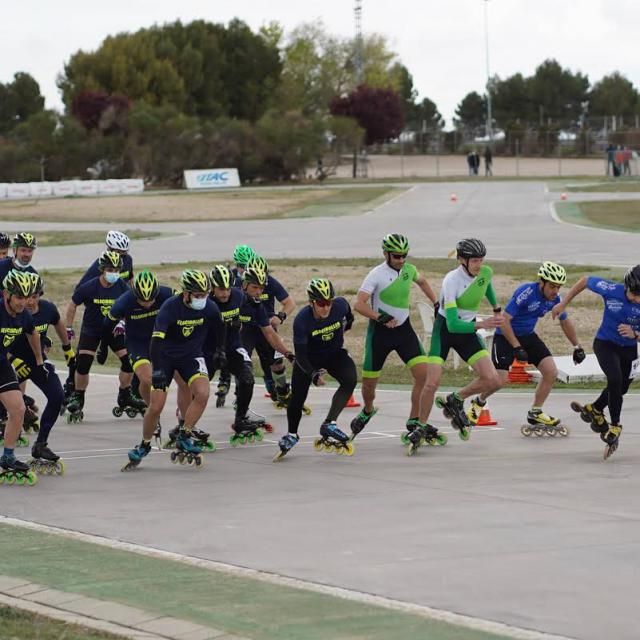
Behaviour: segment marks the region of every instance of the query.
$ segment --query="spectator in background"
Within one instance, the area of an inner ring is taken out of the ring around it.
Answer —
[[[606,174],[607,176],[611,175],[615,175],[614,166],[615,168],[615,146],[612,144],[610,142],[606,148],[607,163]]]
[[[493,176],[492,169],[492,152],[490,147],[486,146],[484,151],[485,171],[485,176]]]

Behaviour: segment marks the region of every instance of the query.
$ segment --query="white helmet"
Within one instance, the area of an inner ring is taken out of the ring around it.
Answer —
[[[107,233],[106,240],[106,245],[111,249],[115,249],[124,251],[128,251],[130,242],[129,237],[125,234],[119,231],[115,230],[111,230]]]

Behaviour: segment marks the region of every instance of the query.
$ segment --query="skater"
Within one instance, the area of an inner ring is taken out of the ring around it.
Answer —
[[[74,291],[66,312],[66,329],[69,340],[74,338],[73,323],[77,307],[83,303],[85,307],[77,348],[77,360],[75,376],[75,390],[67,405],[68,417],[68,422],[78,422],[83,420],[83,410],[85,399],[85,393],[89,383],[89,373],[102,338],[103,322],[115,301],[129,289],[120,276],[122,265],[122,258],[119,253],[111,251],[103,251],[98,260],[100,275],[77,287]],[[108,345],[120,361],[118,405],[130,405],[133,401],[130,387],[133,371],[128,356],[123,335],[112,336]]]
[[[283,355],[270,345],[255,325],[250,325],[243,329],[243,341],[249,344],[248,352],[252,352],[254,347],[258,354],[264,377],[265,386],[273,401],[281,408],[286,407],[290,393],[290,389],[286,376],[286,372]],[[263,306],[266,311],[271,326],[275,332],[295,310],[295,302],[288,292],[276,278],[270,274],[267,262],[264,258],[256,254],[247,262],[247,269],[252,268],[267,273],[267,280],[260,297]],[[280,311],[275,312],[275,303],[277,299],[281,306]]]
[[[48,359],[43,363],[48,375],[42,375],[42,369],[38,368],[35,355],[26,334],[20,334],[9,347],[9,361],[16,372],[19,384],[23,385],[28,380],[32,380],[46,398],[46,404],[42,412],[39,424],[33,422],[29,425],[25,417],[25,429],[30,425],[37,433],[37,438],[31,450],[32,458],[30,465],[38,473],[63,475],[64,471],[64,464],[57,455],[48,446],[49,435],[59,416],[64,397],[62,385],[53,365]],[[31,315],[36,333],[40,338],[42,354],[45,358],[52,344],[47,335],[49,327],[53,327],[60,340],[65,357],[68,361],[75,357],[72,347],[66,342],[67,338],[64,323],[55,304],[42,298],[44,291],[44,284],[40,274],[28,274],[33,282],[34,291],[27,301],[26,308]],[[27,405],[25,416],[30,410]]]
[[[114,339],[114,332],[119,333],[116,329],[123,321],[125,325],[124,334],[126,350],[133,372],[140,379],[141,404],[135,396],[133,404],[118,404],[113,413],[118,417],[122,415],[123,410],[129,414],[143,413],[150,401],[151,383],[151,365],[149,357],[149,350],[155,319],[163,303],[173,295],[171,287],[160,285],[156,276],[147,269],[135,275],[131,288],[121,295],[115,302],[104,319],[101,340],[97,356],[98,363],[103,364],[106,359],[109,345]]]
[[[230,271],[232,280],[230,285],[234,288],[242,288],[242,276],[250,259],[257,255],[251,246],[243,244],[235,246],[233,254],[233,259],[235,266]]]
[[[329,410],[320,428],[320,438],[314,443],[317,450],[334,451],[353,455],[353,446],[344,432],[338,428],[336,422],[354,390],[357,380],[356,366],[344,346],[344,332],[351,329],[354,319],[350,306],[345,298],[335,296],[333,284],[326,278],[311,279],[307,287],[308,305],[297,314],[293,326],[293,339],[295,354],[291,385],[292,393],[287,409],[288,432],[279,442],[280,452],[274,460],[282,458],[299,441],[298,430],[304,403],[307,397],[310,385],[321,386],[325,384],[324,377],[327,373],[336,379],[339,385],[333,396]]]
[[[220,264],[214,266],[210,275],[212,286],[211,298],[218,306],[226,326],[226,340],[225,349],[227,365],[226,369],[236,380],[235,419],[233,425],[234,431],[238,433],[251,432],[255,433],[257,429],[273,430],[271,426],[267,424],[264,418],[251,418],[249,411],[250,404],[253,396],[254,378],[251,358],[241,343],[240,334],[241,323],[240,318],[242,309],[245,304],[245,294],[239,289],[231,288],[231,274],[226,266]],[[211,380],[215,373],[213,358],[214,354],[211,350],[211,340],[205,347],[205,359]],[[217,407],[220,400],[220,386],[218,392]],[[224,405],[224,395],[222,399]]]
[[[133,263],[132,257],[129,253],[130,243],[129,237],[125,234],[116,230],[111,230],[107,233],[106,240],[106,250],[120,254],[122,258],[122,266],[120,272],[120,276],[126,283],[130,284],[134,276]],[[97,258],[87,269],[76,286],[77,287],[94,278],[98,277],[100,274],[99,260]]]
[[[172,462],[188,463],[200,468],[203,463],[201,443],[208,442],[208,434],[202,431],[203,437],[194,443],[194,430],[207,405],[209,394],[209,379],[204,357],[205,340],[214,340],[213,353],[214,365],[218,367],[224,364],[225,356],[224,352],[225,328],[217,305],[209,299],[210,283],[207,274],[199,270],[187,269],[182,273],[179,286],[180,292],[165,301],[156,317],[150,347],[150,357],[152,365],[152,384],[149,405],[143,417],[143,438],[139,445],[129,452],[129,462],[123,467],[123,471],[135,468],[150,451],[152,439],[166,402],[168,388],[174,375],[178,375],[189,385],[191,400],[183,415],[184,423],[179,429],[175,439],[175,450],[171,454]]]
[[[535,331],[538,319],[544,317],[561,299],[558,293],[567,280],[565,269],[560,265],[545,260],[538,270],[538,281],[522,284],[515,291],[505,309],[503,325],[496,329],[491,357],[499,378],[501,388],[507,383],[509,369],[514,359],[520,362],[529,362],[539,369],[541,377],[534,393],[533,404],[526,417],[526,424],[521,430],[524,436],[535,434],[567,435],[568,431],[558,419],[544,413],[543,406],[550,393],[557,376],[557,369],[551,352]],[[573,347],[573,362],[578,365],[585,360],[585,353],[578,340],[574,324],[565,312],[558,316],[562,330]],[[472,399],[467,415],[472,425],[476,424],[487,399],[493,392],[486,391]]]
[[[0,233],[0,260],[4,260],[8,255],[9,249],[11,246],[11,240],[9,236],[4,233]]]
[[[3,282],[7,274],[14,269],[19,271],[37,273],[36,269],[31,264],[34,253],[37,247],[37,242],[36,238],[33,234],[25,232],[20,232],[15,235],[12,244],[13,256],[4,258],[0,260],[0,282]]]
[[[574,298],[587,288],[604,299],[604,309],[602,321],[594,339],[593,348],[599,364],[606,377],[607,385],[595,401],[582,406],[575,402],[571,403],[571,408],[580,413],[583,420],[591,423],[592,430],[598,434],[606,445],[604,457],[607,458],[617,450],[622,429],[620,421],[623,399],[631,383],[630,374],[633,361],[638,357],[637,344],[640,337],[640,265],[636,265],[626,272],[623,285],[595,276],[583,277],[570,289],[565,298],[552,309],[553,318],[559,317]],[[610,422],[606,420],[604,413],[605,407],[609,408]]]
[[[11,270],[2,281],[3,299],[0,309],[0,392],[0,400],[7,410],[8,417],[3,436],[3,454],[0,458],[0,483],[13,484],[13,483],[34,485],[37,481],[37,474],[30,470],[29,465],[16,459],[14,449],[22,427],[25,409],[23,398],[15,372],[7,358],[8,349],[21,334],[27,334],[35,361],[34,377],[45,382],[49,374],[44,364],[39,337],[36,331],[30,314],[25,309],[28,299],[35,291],[34,281],[28,274],[18,270]]]
[[[483,393],[490,394],[500,388],[500,380],[483,341],[476,333],[479,328],[489,329],[500,327],[504,320],[491,281],[492,269],[483,263],[486,255],[486,247],[479,239],[467,238],[458,242],[456,248],[458,267],[447,274],[443,280],[439,306],[434,325],[428,359],[428,372],[420,418],[421,424],[426,424],[441,380],[442,370],[450,349],[454,349],[474,371],[477,377],[462,389],[436,401],[462,440],[468,440],[470,423],[464,409],[464,398]],[[476,319],[480,303],[486,297],[492,306],[494,315],[483,320]]]
[[[433,305],[437,305],[437,298],[429,283],[407,259],[410,241],[403,235],[391,232],[382,239],[382,249],[385,260],[368,273],[359,290],[354,308],[357,312],[369,320],[366,337],[362,381],[363,408],[351,424],[352,435],[356,436],[379,410],[374,405],[376,389],[386,358],[394,350],[410,370],[413,380],[409,417],[406,424],[409,431],[418,424],[423,391],[425,386],[427,371],[427,355],[409,319],[411,285],[416,283]]]

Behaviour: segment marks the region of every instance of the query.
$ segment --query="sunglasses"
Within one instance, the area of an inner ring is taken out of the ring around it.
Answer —
[[[399,260],[401,259],[405,259],[407,258],[407,254],[391,253],[392,258]]]
[[[315,300],[314,303],[319,307],[323,308],[330,307],[332,304],[333,300]]]

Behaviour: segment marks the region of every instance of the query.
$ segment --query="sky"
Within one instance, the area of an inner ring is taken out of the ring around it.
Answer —
[[[385,35],[390,47],[411,73],[420,99],[427,97],[434,101],[449,125],[459,103],[470,90],[483,93],[487,77],[485,37],[485,9],[488,19],[490,73],[505,78],[517,72],[530,76],[546,58],[554,58],[564,67],[587,74],[592,84],[616,69],[640,88],[640,58],[637,54],[638,27],[640,14],[638,0],[574,0],[570,2],[553,0],[363,0],[362,24],[364,33],[377,33]],[[179,20],[186,22],[196,19],[225,23],[236,17],[247,23],[254,31],[272,21],[278,21],[288,32],[301,23],[322,20],[331,33],[351,37],[354,32],[354,0],[179,0],[105,0],[98,2],[71,0],[6,0],[0,21],[0,82],[10,82],[17,71],[29,72],[39,83],[48,108],[62,109],[62,103],[55,82],[65,63],[77,50],[92,51],[109,35]]]

